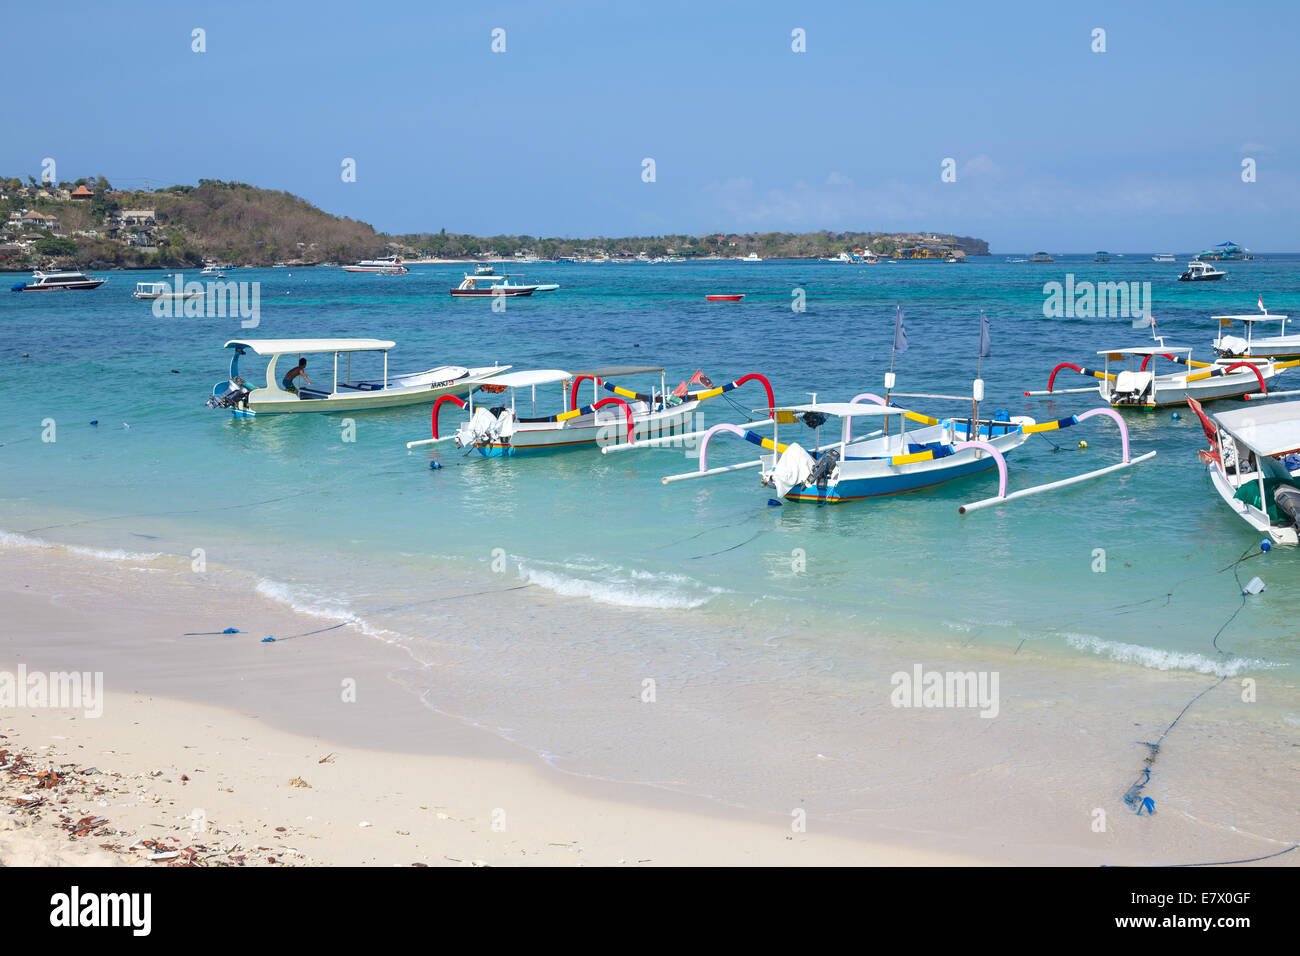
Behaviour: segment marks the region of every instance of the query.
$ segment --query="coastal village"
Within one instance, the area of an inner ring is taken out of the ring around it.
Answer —
[[[653,262],[724,259],[802,258],[868,262],[884,259],[935,259],[959,262],[970,255],[988,255],[987,244],[982,240],[931,232],[887,233],[728,233],[616,238],[479,237],[445,232],[391,236],[378,233],[365,223],[331,215],[294,196],[237,183],[201,180],[199,186],[174,186],[155,191],[116,190],[102,177],[55,184],[0,177],[0,271],[71,268],[194,268],[217,260],[238,266],[333,265],[373,255],[396,256],[408,262],[486,261]]]

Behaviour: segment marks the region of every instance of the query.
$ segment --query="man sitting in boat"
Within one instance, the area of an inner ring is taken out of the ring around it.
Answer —
[[[285,373],[282,380],[282,386],[284,390],[292,394],[297,394],[297,387],[292,384],[296,378],[301,377],[305,384],[312,385],[312,382],[305,372],[306,358],[304,357],[299,359],[298,364]]]

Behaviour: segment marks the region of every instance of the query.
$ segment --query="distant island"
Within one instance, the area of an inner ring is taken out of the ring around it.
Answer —
[[[824,232],[713,233],[699,236],[681,235],[582,238],[517,236],[478,236],[446,232],[388,235],[359,220],[334,216],[291,194],[235,182],[201,179],[197,186],[177,185],[155,190],[117,190],[103,176],[58,184],[0,177],[0,271],[30,271],[37,268],[111,269],[196,268],[213,262],[237,266],[310,265],[343,263],[392,254],[414,261],[467,261],[485,259],[621,259],[832,258],[955,258],[989,254],[986,240],[940,233]]]

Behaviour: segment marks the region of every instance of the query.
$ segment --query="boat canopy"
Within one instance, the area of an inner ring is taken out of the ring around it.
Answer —
[[[567,381],[573,378],[573,373],[555,369],[531,370],[507,373],[493,377],[488,384],[495,386],[503,386],[511,388],[527,387]]]
[[[1286,321],[1289,316],[1273,313],[1253,313],[1242,315],[1221,315],[1211,316],[1216,320],[1223,320],[1240,321],[1244,323],[1250,323],[1274,321]]]
[[[1213,416],[1220,426],[1258,455],[1270,457],[1300,450],[1300,402],[1293,401],[1218,413]]]
[[[753,409],[755,413],[784,412],[799,414],[813,412],[842,418],[873,417],[881,418],[906,415],[907,410],[899,407],[888,407],[875,404],[838,402],[840,403],[820,403],[772,408]]]
[[[396,343],[392,341],[363,338],[321,338],[317,339],[265,339],[231,340],[225,344],[224,348],[243,348],[257,355],[271,355],[287,353],[324,353],[366,351],[386,351],[395,347]]]
[[[588,377],[609,378],[637,374],[644,374],[659,373],[666,370],[661,367],[617,366],[610,366],[571,373],[573,377],[584,376]]]
[[[1190,347],[1171,347],[1153,345],[1147,346],[1099,350],[1096,354],[1103,356],[1110,355],[1123,355],[1140,356],[1159,355],[1169,353],[1190,353],[1194,350]]]

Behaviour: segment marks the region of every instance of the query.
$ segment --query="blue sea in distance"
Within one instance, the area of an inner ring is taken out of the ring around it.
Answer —
[[[159,318],[128,293],[159,273],[116,273],[95,293],[1,294],[6,398],[0,405],[0,529],[39,540],[189,559],[193,548],[280,600],[352,620],[457,671],[408,682],[435,705],[500,728],[508,722],[474,686],[545,683],[580,697],[584,681],[599,685],[601,661],[643,655],[661,669],[725,687],[740,659],[775,679],[814,668],[847,683],[879,634],[1035,648],[1069,660],[1116,658],[1123,666],[1225,673],[1238,658],[1292,668],[1300,659],[1294,624],[1300,614],[1300,554],[1279,548],[1238,568],[1242,583],[1259,574],[1268,589],[1248,602],[1213,649],[1214,632],[1241,601],[1231,564],[1258,549],[1258,536],[1215,496],[1196,453],[1206,442],[1188,410],[1126,414],[1135,454],[1156,450],[1157,458],[1116,476],[960,517],[957,505],[996,493],[993,472],[902,496],[829,507],[769,503],[752,470],[663,487],[659,478],[698,466],[680,447],[601,456],[595,450],[489,462],[446,445],[407,452],[404,442],[429,436],[429,407],[353,413],[355,441],[345,441],[345,415],[271,415],[249,422],[203,406],[229,365],[223,342],[234,337],[362,336],[393,339],[392,373],[448,364],[578,369],[616,364],[665,365],[671,386],[701,369],[718,385],[753,371],[769,376],[779,401],[838,400],[883,389],[897,305],[903,306],[910,348],[895,361],[899,391],[970,394],[982,309],[993,328],[985,407],[1050,420],[1099,405],[1095,395],[1026,398],[1061,360],[1099,367],[1098,349],[1143,343],[1127,318],[1045,318],[1045,282],[1149,281],[1160,332],[1209,360],[1214,314],[1253,312],[1260,294],[1271,311],[1300,315],[1299,256],[1283,254],[1224,264],[1228,279],[1207,285],[1176,282],[1182,267],[1133,254],[1102,264],[1074,255],[1041,265],[978,257],[961,266],[916,261],[866,266],[797,261],[512,266],[532,280],[560,282],[559,292],[509,300],[505,312],[447,296],[467,266],[417,264],[406,277],[353,276],[331,268],[231,270],[230,280],[261,282],[261,327],[245,331],[233,319]],[[1117,428],[1103,418],[1032,439],[1010,457],[1012,489],[1071,476],[1119,460]],[[710,466],[754,459],[754,446],[722,438],[710,447]],[[706,424],[745,419],[721,398],[704,405]],[[731,394],[746,411],[764,403],[754,382]],[[919,411],[958,414],[969,406],[916,399]],[[745,292],[743,303],[705,303],[705,293]],[[328,357],[307,368],[318,382],[329,382]],[[41,441],[43,420],[55,420],[57,442]],[[1064,371],[1057,385],[1079,387],[1088,381]],[[791,310],[795,289],[806,291],[806,312]],[[1300,372],[1289,372],[1277,386],[1300,388]]]

